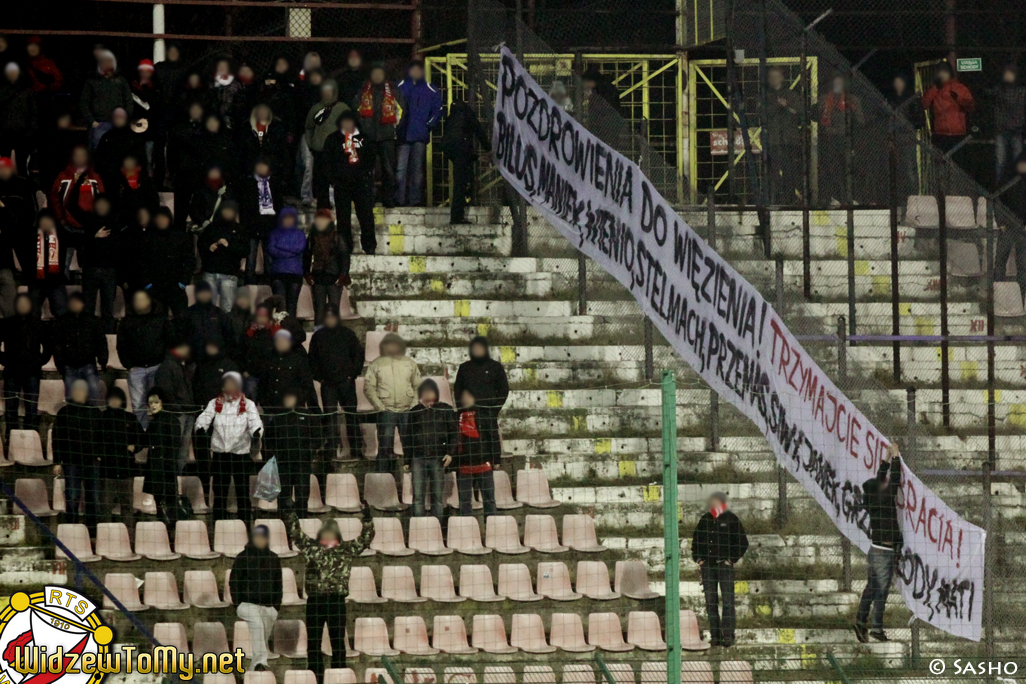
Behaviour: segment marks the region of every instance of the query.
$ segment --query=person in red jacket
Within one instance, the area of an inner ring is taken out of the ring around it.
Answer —
[[[941,62],[936,69],[934,84],[923,94],[922,107],[930,112],[932,123],[932,142],[939,150],[946,152],[958,144],[967,135],[967,114],[973,110],[975,103],[973,96],[967,87],[956,78],[950,65],[946,62]]]
[[[69,165],[58,175],[50,191],[49,205],[58,221],[67,229],[64,255],[67,275],[72,261],[73,253],[82,249],[84,242],[84,229],[76,215],[92,214],[94,199],[105,192],[103,181],[92,165],[88,151],[83,144],[73,148]],[[67,203],[74,200],[77,195],[78,212],[69,211]]]
[[[60,92],[63,86],[63,75],[53,60],[42,54],[41,49],[41,37],[32,35],[27,41],[26,46],[28,74],[31,80],[33,90],[37,93],[49,92],[53,93]]]

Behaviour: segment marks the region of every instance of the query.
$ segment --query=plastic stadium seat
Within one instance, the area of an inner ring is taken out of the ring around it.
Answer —
[[[356,566],[352,568],[349,583],[349,599],[356,603],[383,603],[388,600],[377,595],[377,589],[373,572],[371,568],[363,566]]]
[[[321,652],[326,655],[331,656],[332,652],[327,626],[325,625],[322,630],[321,647]],[[361,652],[353,649],[350,645],[350,639],[348,629],[346,629],[343,636],[346,653],[346,658],[354,658],[360,656]]]
[[[188,498],[194,514],[203,514],[208,513],[210,509],[206,502],[203,483],[199,477],[193,476],[179,476],[178,480],[180,494]]]
[[[323,525],[322,521],[318,518],[306,518],[300,520],[300,527],[304,534],[311,538],[316,539],[320,529]]]
[[[139,596],[138,582],[135,576],[130,573],[109,573],[104,576],[103,584],[125,608],[132,612],[138,612],[146,610],[150,607],[142,603]],[[107,609],[116,609],[116,604],[104,593],[103,606]]]
[[[578,561],[576,573],[576,591],[590,598],[598,600],[614,600],[620,597],[620,594],[610,590],[610,577],[606,564],[601,561]]]
[[[428,600],[417,595],[417,591],[412,568],[405,565],[396,566],[389,565],[382,568],[381,592],[382,597],[403,603],[419,603]]]
[[[299,595],[298,587],[295,575],[292,569],[287,567],[282,567],[282,574],[283,591],[282,602],[283,606],[305,605],[308,602]]]
[[[307,283],[303,283],[300,292],[297,302],[297,311],[295,312],[296,318],[305,321],[314,319],[313,299],[311,289]]]
[[[537,469],[526,469],[517,471],[517,481],[516,500],[534,508],[551,508],[559,506],[561,502],[554,500],[551,496],[548,481],[544,471]]]
[[[541,601],[544,597],[535,593],[529,569],[526,564],[500,564],[498,570],[498,594],[514,601],[525,602]]]
[[[317,675],[311,670],[286,670],[284,674],[284,684],[318,684]]]
[[[341,532],[343,541],[351,541],[357,539],[361,534],[363,525],[362,520],[358,518],[335,518]],[[367,548],[361,554],[361,556],[373,556],[377,552],[372,548]],[[415,552],[411,550],[407,549],[402,555],[411,555]],[[394,530],[390,527],[389,537],[393,536]],[[397,548],[395,553],[389,555],[400,555]],[[375,527],[378,525],[375,519]],[[401,524],[399,531],[401,534]]]
[[[244,676],[243,680],[243,684],[276,684],[276,678],[273,672],[268,670],[269,671],[247,671]]]
[[[478,649],[469,646],[466,626],[461,616],[445,616],[435,615],[433,619],[433,627],[432,631],[433,639],[432,643],[433,647],[444,653],[450,654],[469,655],[477,653]]]
[[[315,514],[326,513],[332,509],[323,502],[321,492],[319,480],[315,475],[310,474],[310,489],[307,504],[307,511]]]
[[[580,552],[595,553],[605,551],[607,548],[598,543],[594,520],[591,516],[583,514],[569,514],[563,516],[562,527],[563,534],[562,539],[563,545]]]
[[[568,547],[560,545],[555,520],[551,515],[525,515],[524,545],[532,549],[545,553],[560,553],[568,551]]]
[[[403,680],[403,684],[437,684],[437,676],[434,670],[430,668],[407,667],[404,671]]]
[[[64,489],[65,479],[63,476],[52,480],[52,485],[53,489],[52,496],[52,509],[59,512],[67,512]],[[84,513],[84,501],[80,501],[79,509],[79,513]]]
[[[437,655],[440,651],[430,646],[426,626],[423,617],[419,616],[398,616],[394,618],[394,630],[393,647],[403,653],[421,656]]]
[[[485,546],[500,553],[512,555],[527,553],[531,550],[520,543],[520,537],[518,525],[516,519],[511,516],[501,516],[493,515],[486,518],[486,533]]]
[[[176,522],[175,533],[175,551],[191,559],[200,560],[207,560],[219,557],[221,554],[211,550],[206,524],[201,520],[180,520]]]
[[[466,555],[483,555],[492,553],[491,549],[487,548],[482,544],[480,527],[477,518],[470,516],[453,516],[448,519],[448,534],[447,539],[449,548]]]
[[[208,653],[218,654],[229,652],[227,636],[224,625],[220,622],[196,622],[193,626],[193,640],[192,653],[200,657]]]
[[[586,643],[582,621],[580,615],[576,613],[552,613],[550,621],[550,644],[566,652],[593,652],[597,647]]]
[[[438,519],[434,517],[412,517],[409,522],[409,546],[417,552],[427,555],[439,556],[452,554],[453,550],[445,546],[442,534],[441,526]]]
[[[339,313],[340,320],[356,320],[361,318],[352,305],[350,295],[349,288],[343,288],[340,300]]]
[[[360,495],[356,477],[351,473],[328,473],[326,480],[325,503],[332,508],[339,511],[351,513],[357,513],[361,510]]]
[[[553,669],[547,665],[529,665],[524,667],[523,676],[523,680],[524,684],[556,684],[556,679]]]
[[[687,660],[682,662],[682,674],[681,678],[682,684],[714,684],[714,679],[711,664],[705,661]],[[721,663],[721,684],[730,680],[723,678],[723,669]]]
[[[491,602],[504,601],[505,597],[496,595],[492,575],[488,565],[462,565],[460,569],[460,575],[459,590],[460,596],[479,602]]]
[[[285,620],[279,619],[274,623],[273,634],[274,651],[285,657],[294,658],[307,658],[308,641],[305,622],[301,620]]]
[[[648,571],[644,561],[617,561],[615,566],[614,583],[614,590],[630,598],[639,599],[650,599],[659,597],[659,594],[651,590],[648,579]]]
[[[904,224],[917,228],[937,229],[939,225],[939,215],[936,197],[931,195],[914,195],[908,197]]]
[[[945,197],[945,217],[947,225],[950,229],[961,230],[974,230],[977,226],[977,220],[972,198],[967,196],[952,196],[950,195]]]
[[[666,684],[668,680],[667,671],[667,662],[643,662],[641,666],[640,677],[641,684]]]
[[[573,592],[569,571],[565,563],[561,562],[539,562],[537,569],[537,590],[539,594],[548,598],[559,601],[570,601],[582,598],[581,594]]]
[[[449,404],[451,407],[456,405],[448,378],[444,376],[424,376],[424,380],[432,380],[437,384],[439,391],[439,402]]]
[[[114,561],[127,562],[141,559],[140,555],[133,552],[127,527],[124,523],[118,522],[114,523],[98,523],[96,537],[96,553],[104,558]]]
[[[635,684],[635,674],[633,666],[627,663],[610,663],[606,666],[612,676],[615,684]]]
[[[365,360],[368,365],[380,356],[380,344],[389,331],[367,331],[365,341]]]
[[[406,505],[400,502],[396,482],[392,474],[388,473],[366,473],[364,484],[364,496],[369,506],[376,510],[389,511],[396,511],[405,509]]]
[[[167,530],[164,523],[160,521],[148,521],[146,522],[137,522],[135,532],[135,552],[150,560],[161,561],[172,561],[181,558],[181,554],[172,552]]]
[[[564,664],[562,670],[562,680],[563,684],[596,684],[596,678],[594,669],[591,665],[578,663],[576,664]]]
[[[107,334],[106,338],[108,350],[108,358],[107,367],[116,370],[125,370],[124,366],[121,364],[117,349],[117,334]]]
[[[465,667],[447,667],[443,673],[443,681],[447,684],[478,684],[478,680],[473,668]]]
[[[240,649],[245,653],[251,652],[251,639],[248,624],[240,620],[234,623],[232,644],[234,648]],[[281,658],[280,654],[268,649],[268,659],[271,660]],[[265,636],[270,637],[270,635]]]
[[[367,667],[364,672],[364,680],[365,684],[394,684],[392,677],[388,673],[387,669],[383,668],[375,668]]]
[[[1023,300],[1018,283],[1013,281],[1000,281],[993,283],[994,291],[994,316],[1004,318],[1018,318],[1026,316],[1026,311],[1023,306]]]
[[[355,671],[350,668],[327,668],[324,673],[324,679],[323,684],[357,684],[357,679]]]
[[[474,614],[472,625],[472,646],[487,653],[494,654],[506,654],[515,653],[518,649],[510,646],[507,640],[504,622],[500,615],[490,615]]]
[[[683,650],[698,651],[702,651],[710,648],[710,643],[703,640],[695,612],[691,610],[680,610],[680,635],[681,647]]]
[[[229,557],[235,557],[243,550],[248,541],[249,536],[244,521],[237,520],[219,520],[215,522],[214,533],[214,543],[213,550]]]
[[[288,558],[297,556],[298,552],[290,548],[284,521],[275,518],[273,519],[259,519],[254,521],[254,526],[264,525],[268,527],[270,534],[270,539],[269,548],[281,558]]]
[[[356,650],[373,657],[387,656],[397,656],[400,652],[390,647],[386,622],[381,617],[362,617],[355,620],[354,646]]]
[[[225,569],[224,578],[224,601],[231,605],[235,605],[235,602],[231,595],[230,590],[230,582],[231,568]]]
[[[425,598],[439,602],[454,603],[466,601],[464,597],[456,596],[453,578],[450,568],[444,565],[421,565],[421,595]]]
[[[720,675],[719,680],[720,684],[753,684],[754,680],[751,665],[745,661],[720,661]]]
[[[666,649],[666,644],[662,637],[661,625],[657,613],[650,611],[631,611],[628,616],[627,642],[643,650],[661,651]]]
[[[406,546],[401,525],[401,521],[397,518],[379,518],[374,518],[375,533],[370,548],[385,555],[399,557],[413,555],[414,551]]]
[[[42,479],[31,478],[18,478],[15,483],[15,495],[30,512],[39,517],[52,517],[58,515],[58,511],[51,509],[45,483]],[[12,506],[16,514],[21,511],[17,508]]]
[[[8,456],[14,463],[26,466],[52,466],[53,462],[44,457],[40,435],[36,430],[15,430],[10,431]]]
[[[183,603],[199,608],[223,608],[229,606],[228,602],[220,600],[218,590],[217,582],[212,570],[187,570],[184,575],[183,590]]]
[[[985,271],[979,251],[976,244],[957,240],[949,240],[948,247],[948,271],[950,275],[957,277],[977,277],[983,275]]]
[[[512,667],[506,666],[488,666],[484,668],[483,679],[483,684],[517,684],[517,678]]]
[[[53,415],[62,407],[65,401],[65,388],[63,380],[52,380],[44,379],[40,381],[40,391],[38,405],[38,412]]]
[[[184,610],[189,608],[188,604],[182,602],[179,598],[178,586],[173,572],[146,572],[144,578],[144,592],[143,601],[146,605],[163,610]]]
[[[179,652],[184,654],[189,652],[187,634],[186,628],[184,624],[175,622],[159,622],[154,625],[152,633],[155,639],[162,645],[174,646]]]
[[[59,524],[57,530],[57,539],[62,542],[77,559],[84,563],[88,563],[101,560],[101,556],[93,553],[88,528],[83,524]],[[60,548],[56,548],[55,554],[57,558],[64,558],[68,557]]]
[[[511,645],[526,652],[540,654],[553,652],[557,650],[554,646],[549,645],[546,639],[545,631],[541,616],[537,614],[514,614],[512,618],[510,640]]]
[[[141,476],[133,478],[133,506],[136,511],[150,515],[156,515],[157,511],[156,504],[153,495],[142,491],[144,490],[145,478]]]
[[[618,613],[608,612],[610,613],[591,613],[589,616],[588,643],[605,651],[614,652],[628,652],[634,650],[634,646],[624,641],[622,627]]]

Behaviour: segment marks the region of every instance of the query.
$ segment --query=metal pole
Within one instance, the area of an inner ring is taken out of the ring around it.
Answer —
[[[837,352],[838,376],[841,381],[845,381],[847,374],[846,351],[847,337],[845,321],[844,315],[837,317]]]
[[[681,684],[680,602],[679,592],[680,576],[680,547],[678,521],[676,394],[676,381],[672,371],[664,370],[662,376],[662,425],[664,522],[666,639],[667,645],[667,684]]]
[[[645,316],[643,327],[643,335],[645,354],[645,377],[648,382],[654,380],[654,329],[651,320]]]
[[[586,257],[582,252],[578,252],[577,259],[577,275],[578,297],[578,315],[587,315],[588,306],[587,285],[587,261]]]
[[[775,260],[775,307],[778,314],[783,315],[784,309],[784,268],[785,264],[783,255],[778,255]]]
[[[996,467],[996,418],[995,395],[995,345],[993,339],[995,327],[994,306],[994,264],[993,245],[994,205],[996,198],[992,197],[987,199],[986,212],[986,255],[985,259],[986,279],[987,334],[989,338],[987,345],[987,386],[988,456],[988,461],[992,469]]]
[[[912,618],[911,625],[911,652],[910,665],[912,669],[918,669],[920,666],[921,652],[921,632],[918,618]]]
[[[983,619],[985,650],[987,657],[993,657],[995,650],[994,638],[993,591],[993,575],[992,570],[993,562],[984,563]],[[983,526],[986,534],[984,554],[986,558],[993,558],[992,523],[991,488],[991,464],[985,463],[983,469]]]
[[[940,175],[941,180],[938,186],[939,248],[940,292],[941,346],[942,419],[943,427],[951,427],[949,348],[948,305],[947,242],[946,197],[946,176],[949,168],[950,160],[946,159]]]
[[[707,237],[709,246],[716,251],[717,243],[716,214],[715,195],[714,184],[709,184],[707,191]]]
[[[788,516],[787,479],[785,469],[778,465],[776,469],[777,473],[778,497],[777,520],[778,528],[781,528],[786,524]]]
[[[709,437],[709,450],[713,452],[718,452],[720,448],[719,421],[719,394],[713,389],[709,389],[710,399]]]
[[[161,35],[166,33],[165,24],[165,7],[163,3],[153,4],[152,13],[152,31],[154,35]],[[166,60],[166,50],[164,38],[155,38],[153,45],[153,62],[158,63]]]
[[[898,228],[899,224],[898,211],[898,164],[897,147],[895,139],[895,128],[897,121],[893,119],[889,138],[890,232],[890,246],[892,325],[892,334],[896,336],[900,334],[900,298],[898,253]],[[893,360],[893,374],[894,382],[898,383],[901,379],[901,346],[899,342],[895,341],[892,348]]]
[[[811,297],[811,236],[810,203],[811,183],[810,154],[811,136],[810,113],[811,81],[809,73],[807,56],[808,44],[808,30],[803,30],[801,44],[801,81],[802,87],[801,158],[802,180],[802,242],[803,264],[803,294],[807,299]]]
[[[854,224],[854,184],[852,164],[852,138],[850,106],[851,100],[850,84],[852,73],[850,69],[843,93],[844,103],[844,135],[845,145],[844,156],[846,214],[847,244],[848,319],[849,335],[854,336],[856,332],[855,273],[855,247]]]
[[[728,168],[728,204],[738,204],[736,182],[735,147],[734,140],[735,136],[734,87],[734,58],[732,34],[733,13],[734,9],[732,0],[727,0],[727,20],[725,41],[727,78],[726,88],[727,92],[727,146]]]
[[[842,537],[842,571],[841,590],[844,592],[850,592],[852,588],[852,546],[850,540],[846,537]]]

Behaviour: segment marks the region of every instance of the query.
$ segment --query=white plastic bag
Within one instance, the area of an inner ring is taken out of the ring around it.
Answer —
[[[273,457],[262,467],[257,477],[255,493],[255,498],[269,502],[276,500],[281,492],[281,486],[279,472],[275,456]]]

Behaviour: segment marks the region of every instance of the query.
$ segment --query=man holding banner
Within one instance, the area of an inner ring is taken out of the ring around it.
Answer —
[[[888,447],[876,477],[868,480],[863,484],[864,502],[869,517],[871,545],[867,557],[867,582],[860,601],[854,630],[857,638],[861,643],[867,643],[870,637],[878,641],[889,641],[883,630],[883,615],[896,563],[895,552],[903,547],[903,538],[899,522],[898,495],[901,489],[902,464],[897,446],[892,443]],[[866,625],[872,608],[871,631]]]

